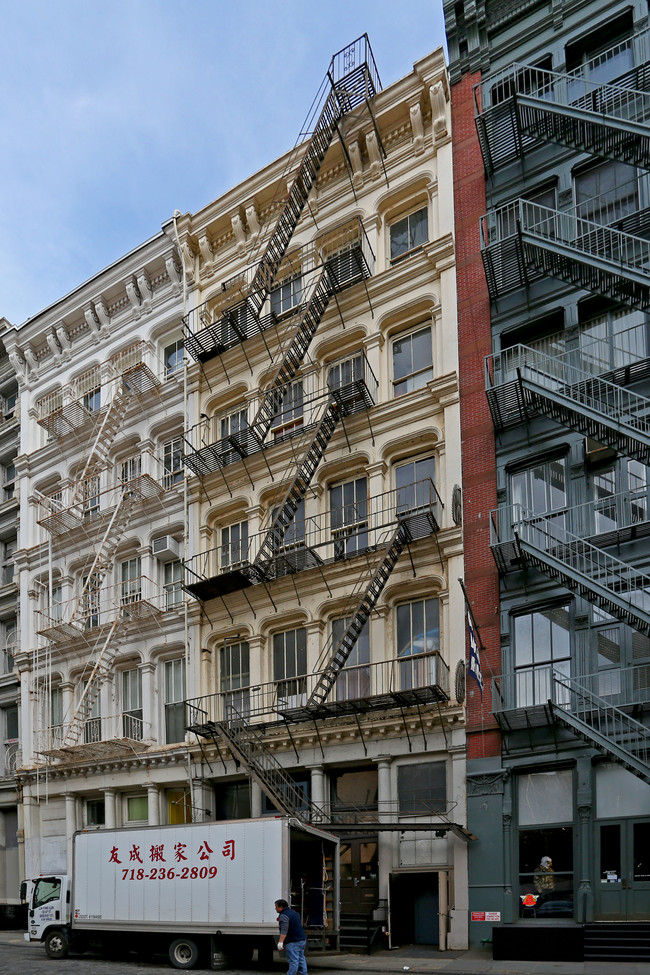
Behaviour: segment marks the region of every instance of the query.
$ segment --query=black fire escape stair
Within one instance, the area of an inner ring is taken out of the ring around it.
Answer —
[[[495,427],[500,430],[515,423],[525,422],[537,413],[546,416],[562,425],[639,461],[644,464],[650,463],[650,399],[578,367],[566,367],[560,360],[520,345],[519,362],[516,369],[516,377],[505,382],[489,385],[487,395]]]
[[[329,695],[341,671],[344,667],[390,576],[397,561],[410,537],[407,520],[400,522],[387,546],[383,557],[355,610],[349,623],[337,644],[328,663],[311,693],[307,702],[307,707],[323,704]]]
[[[337,81],[329,74],[331,89],[316,123],[283,207],[252,280],[247,298],[227,311],[231,325],[239,311],[244,308],[247,325],[254,324],[251,333],[261,330],[260,315],[276,275],[284,257],[333,138],[338,131],[342,117],[376,94],[375,85],[367,64],[363,62]],[[224,351],[217,330],[212,325],[196,334],[185,324],[185,346],[189,354],[198,361],[205,362]]]

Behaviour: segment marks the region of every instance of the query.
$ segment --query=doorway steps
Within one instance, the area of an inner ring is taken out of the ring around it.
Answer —
[[[584,925],[584,961],[646,962],[650,962],[650,923],[634,923],[630,922],[608,923],[602,922]]]
[[[381,937],[382,922],[373,919],[373,912],[363,913],[341,912],[340,919],[340,951],[345,952],[364,953],[369,954],[375,948],[381,947]]]

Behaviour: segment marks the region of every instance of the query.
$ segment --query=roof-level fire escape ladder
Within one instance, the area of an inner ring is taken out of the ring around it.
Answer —
[[[114,394],[98,429],[93,443],[87,454],[84,466],[77,479],[72,499],[73,505],[84,500],[84,485],[87,480],[108,466],[108,455],[112,444],[122,424],[132,396],[132,391],[121,377],[117,384]]]
[[[579,360],[576,355],[550,356],[525,346],[516,346],[488,360],[487,393],[494,422],[497,430],[527,420],[532,413],[541,413],[563,425],[646,464],[650,463],[650,399],[602,378],[572,363]]]
[[[327,77],[330,89],[305,150],[285,203],[248,289],[248,296],[243,303],[252,319],[259,324],[260,314],[283,259],[334,136],[339,131],[339,124],[345,114],[364,103],[369,104],[369,100],[378,92],[379,78],[370,68],[367,57],[373,58],[365,35],[351,44],[332,59]],[[205,359],[210,351],[201,338],[184,326],[186,334],[186,349],[196,360]],[[218,345],[212,335],[208,341],[214,355],[218,350]],[[359,53],[364,47],[364,60],[358,61]],[[232,317],[233,308],[226,313]]]
[[[514,537],[523,563],[535,568],[594,605],[604,610],[638,631],[650,637],[650,607],[647,596],[650,591],[650,576],[643,571],[614,557],[608,552],[566,530],[557,515],[528,515],[523,517],[514,528]]]
[[[650,785],[650,735],[648,728],[606,700],[595,694],[582,682],[553,671],[553,698],[549,702],[553,717],[575,734]]]

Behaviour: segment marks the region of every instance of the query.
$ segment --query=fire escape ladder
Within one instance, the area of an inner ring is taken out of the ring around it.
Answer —
[[[343,113],[335,91],[331,91],[319,117],[282,211],[253,278],[247,303],[250,310],[255,317],[259,317],[270,286],[281,264],[303,210]]]
[[[553,671],[553,696],[549,703],[554,718],[574,733],[648,784],[650,784],[650,735],[648,729],[619,708],[595,694],[580,681]]]
[[[107,463],[109,449],[122,423],[131,398],[131,392],[121,379],[113,397],[106,411],[98,430],[91,448],[87,455],[84,467],[77,480],[72,499],[73,504],[82,501],[85,481],[94,474],[98,473]]]
[[[410,537],[407,520],[401,521],[385,548],[385,553],[356,607],[349,623],[337,644],[328,663],[311,693],[306,706],[324,704],[339,674],[344,667],[360,635],[376,604],[393,569]]]
[[[97,593],[107,573],[113,564],[113,557],[132,515],[135,496],[133,492],[124,492],[114,510],[108,525],[97,549],[92,565],[88,571],[82,591],[76,601],[71,615],[70,622],[78,621],[83,617],[88,599]]]
[[[317,426],[315,434],[288,489],[270,528],[264,539],[256,556],[251,565],[251,569],[258,580],[264,579],[278,551],[282,546],[286,533],[305,494],[321,459],[330,441],[341,415],[340,405],[336,402],[329,402]]]
[[[645,464],[650,463],[650,399],[586,370],[577,355],[550,356],[525,346],[517,346],[505,352],[499,359],[499,380],[488,377],[488,399],[495,424],[499,428],[528,420],[532,411],[538,411],[566,427],[628,455]]]
[[[269,388],[265,393],[255,416],[247,430],[241,433],[244,438],[253,437],[254,442],[262,444],[276,415],[280,411],[290,383],[300,368],[312,339],[328,306],[331,297],[334,292],[328,268],[324,266],[318,281],[302,315],[298,326],[276,372]]]
[[[235,716],[229,721],[216,722],[211,727],[227,744],[235,760],[242,764],[249,774],[258,784],[262,790],[281,813],[307,823],[324,820],[323,811],[309,800],[305,794],[296,785],[266,745],[260,732],[232,707]]]
[[[123,621],[123,614],[117,614],[108,632],[104,637],[99,651],[93,661],[92,657],[87,666],[92,668],[67,728],[61,748],[71,747],[77,744],[86,721],[90,716],[100,690],[101,683],[109,674],[111,666],[115,658],[119,644],[117,631]]]
[[[557,515],[534,515],[526,514],[514,528],[515,542],[524,563],[535,568],[587,601],[611,614],[617,619],[644,634],[650,636],[650,612],[646,593],[650,590],[650,576],[634,566],[620,560],[588,541],[566,530]]]

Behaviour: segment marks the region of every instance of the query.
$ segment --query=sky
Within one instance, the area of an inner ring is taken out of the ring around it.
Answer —
[[[365,32],[369,37],[384,87],[410,72],[415,61],[444,43],[442,0],[240,0],[19,0],[0,0],[2,59],[0,73],[0,314],[17,326],[156,233],[175,211],[196,211],[292,147],[334,53]]]

